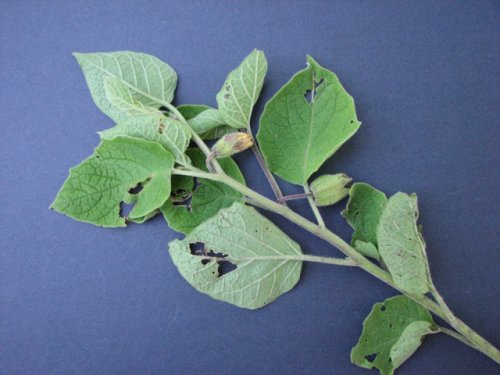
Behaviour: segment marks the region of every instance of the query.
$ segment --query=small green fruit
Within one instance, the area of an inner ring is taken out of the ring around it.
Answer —
[[[332,175],[323,175],[317,178],[310,184],[310,188],[317,206],[325,206],[332,205],[343,199],[348,195],[349,189],[347,186],[352,180],[350,177],[342,173]]]

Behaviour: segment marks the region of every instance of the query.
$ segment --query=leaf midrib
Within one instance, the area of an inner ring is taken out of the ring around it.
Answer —
[[[94,62],[91,60],[87,59],[85,55],[81,55],[86,61],[95,67],[99,70],[117,79],[118,79],[130,88],[134,90],[144,96],[160,104],[167,106],[171,104],[166,102],[165,101],[155,97],[150,94],[145,92],[134,86],[125,81],[122,77],[110,72],[107,70],[98,65]],[[136,73],[134,68],[134,79],[137,81]],[[146,82],[149,82],[149,78],[147,74],[146,75],[147,79]],[[121,71],[121,66],[120,69]]]

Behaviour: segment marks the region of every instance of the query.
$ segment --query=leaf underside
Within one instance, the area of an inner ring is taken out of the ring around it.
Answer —
[[[410,195],[403,193],[397,193],[389,198],[386,205],[381,214],[377,229],[377,237],[379,253],[395,282],[397,286],[406,292],[424,294],[430,290],[427,259],[425,249],[425,244],[417,226],[418,212],[416,195]]]
[[[357,344],[351,351],[351,361],[358,366],[370,369],[374,367],[378,368],[383,375],[393,374],[396,369],[418,349],[425,335],[436,331],[436,327],[429,312],[406,296],[401,295],[387,299],[383,302],[375,304],[372,310],[364,322],[361,336]]]
[[[358,129],[361,123],[357,120],[353,99],[344,89],[335,74],[316,63],[312,58],[308,57],[308,67],[294,75],[266,105],[260,121],[259,131],[257,137],[267,164],[273,172],[288,182],[300,185],[304,185],[312,174],[348,140]]]
[[[119,122],[133,116],[150,115],[163,116],[162,112],[157,108],[145,105],[135,99],[130,88],[121,81],[121,79],[111,76],[106,76],[104,79],[104,88],[105,94],[110,106],[110,110],[115,113],[114,118],[115,121]]]
[[[265,306],[284,293],[290,290],[299,281],[301,269],[301,261],[296,259],[302,254],[299,246],[277,227],[253,208],[239,203],[234,203],[231,207],[220,210],[216,215],[196,228],[183,240],[175,240],[169,243],[169,251],[174,263],[183,277],[197,290],[212,297],[244,308],[255,309]],[[190,244],[202,243],[207,254],[204,259],[200,254],[191,254]],[[219,276],[219,267],[221,262],[230,262],[236,269]]]
[[[177,83],[177,74],[170,66],[157,58],[147,54],[128,51],[119,51],[107,53],[73,53],[81,67],[93,99],[98,108],[117,123],[124,118],[123,111],[117,108],[111,104],[105,91],[104,85],[107,78],[115,79],[128,87],[134,99],[146,107],[160,108],[163,104],[172,102]]]
[[[160,143],[166,149],[171,152],[178,163],[185,164],[189,164],[191,160],[184,154],[189,145],[190,139],[190,132],[185,125],[178,121],[161,115],[157,116],[153,115],[143,115],[127,118],[120,122],[114,127],[99,133],[102,139],[110,139],[119,136],[127,136],[139,138]]]
[[[170,227],[179,232],[188,233],[196,227],[214,215],[222,208],[228,207],[235,202],[243,202],[243,195],[224,184],[204,179],[197,179],[197,184],[196,186],[192,178],[186,178],[183,176],[173,176],[172,183],[173,187],[172,192],[174,193],[164,205],[161,209],[165,219]],[[231,177],[241,183],[245,183],[244,178],[235,162],[230,158],[219,159],[222,169]],[[187,153],[195,167],[206,171],[205,156],[199,149],[188,149]],[[182,192],[176,193],[179,189]],[[191,190],[188,186],[192,186]]]
[[[253,50],[236,69],[229,73],[221,89],[216,97],[219,111],[226,124],[236,129],[241,128],[249,130],[251,116],[253,108],[260,94],[267,71],[267,61],[263,52],[258,50]]]
[[[118,137],[110,140],[104,139],[96,149],[93,155],[75,167],[71,168],[69,176],[50,207],[77,220],[105,227],[121,227],[126,225],[126,219],[139,219],[149,215],[163,205],[170,193],[170,179],[174,161],[171,153],[163,148],[160,144],[136,138]],[[120,215],[120,206],[122,202],[135,205],[127,218]],[[139,185],[143,188],[137,193],[130,192]]]

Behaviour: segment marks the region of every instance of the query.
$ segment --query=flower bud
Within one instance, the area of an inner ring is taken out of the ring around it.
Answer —
[[[310,184],[310,188],[317,206],[326,206],[335,204],[347,196],[350,189],[346,187],[352,180],[350,177],[342,173],[333,175],[324,175],[317,178]]]
[[[241,132],[234,132],[226,135],[220,139],[213,145],[212,150],[215,158],[224,158],[240,152],[250,148],[253,144],[252,138],[249,134]]]

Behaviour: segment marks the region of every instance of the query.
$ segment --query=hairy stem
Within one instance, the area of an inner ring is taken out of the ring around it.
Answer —
[[[438,332],[441,332],[448,335],[469,346],[474,349],[481,351],[477,346],[472,343],[463,336],[455,331],[452,330],[445,327],[438,326]]]
[[[211,151],[206,144],[196,132],[192,128],[187,121],[174,105],[165,102],[160,104],[164,105],[164,106],[172,113],[188,128],[191,134],[191,138],[207,157],[210,155]],[[221,174],[225,174],[220,165],[217,160],[213,158],[210,162],[215,172]]]
[[[281,203],[285,201],[295,200],[306,199],[310,196],[311,196],[311,194],[305,193],[301,193],[299,194],[295,194],[283,196],[281,199],[278,199],[278,203]]]
[[[256,144],[253,138],[253,145],[251,149],[260,166],[260,167],[267,179],[270,185],[277,200],[282,204],[286,206],[286,203],[282,200],[283,194],[274,176],[269,169],[266,164],[263,158],[262,154],[260,150]]]
[[[440,305],[423,295],[408,293],[397,287],[389,273],[366,258],[337,235],[326,228],[315,224],[291,210],[265,197],[237,181],[226,175],[206,173],[200,170],[183,170],[173,169],[174,174],[203,178],[223,183],[241,193],[251,200],[248,202],[256,202],[257,206],[278,214],[327,242],[339,250],[350,259],[356,265],[380,280],[404,294],[450,324],[455,329],[478,350],[486,355],[498,363],[500,363],[500,352],[490,343],[453,315],[453,320],[449,317]]]
[[[319,210],[314,201],[314,199],[308,186],[307,183],[304,186],[304,190],[307,195],[307,199],[312,210],[317,221],[319,226],[322,228],[326,228],[326,226],[321,214]]]

